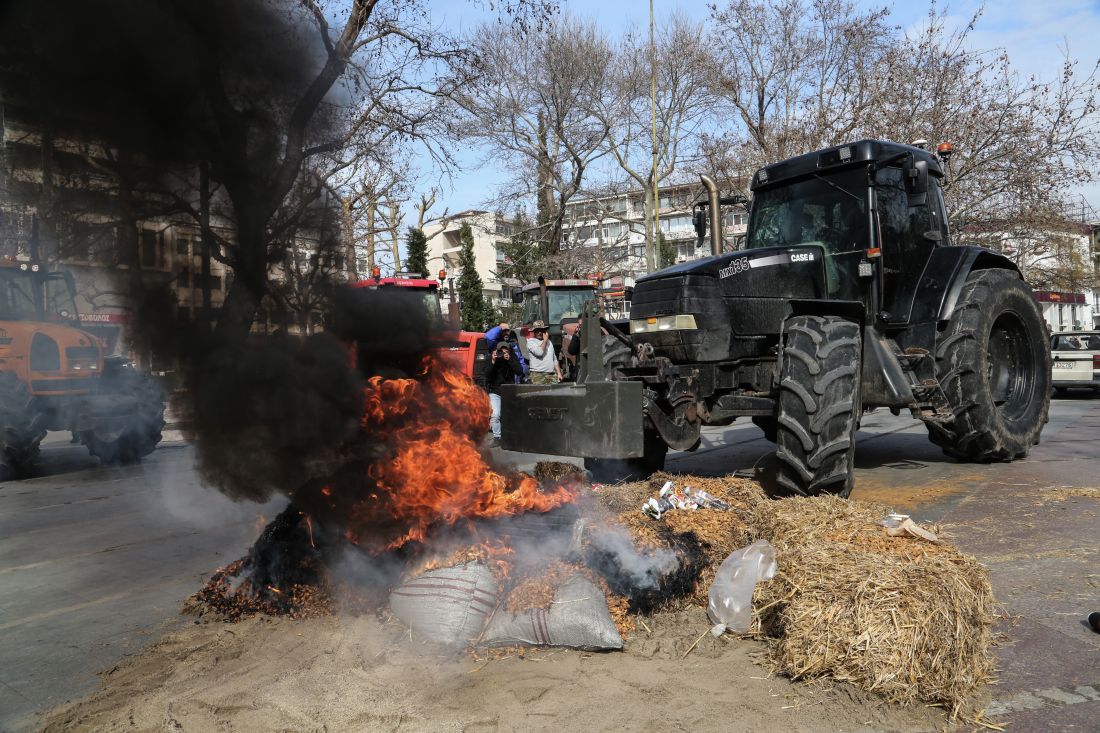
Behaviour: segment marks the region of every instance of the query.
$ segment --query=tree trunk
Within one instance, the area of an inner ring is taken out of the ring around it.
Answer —
[[[645,203],[646,263],[647,271],[652,272],[656,271],[657,248],[657,232],[654,226],[654,215],[657,203],[653,198],[652,185],[646,186],[645,197]]]
[[[237,256],[233,268],[235,277],[222,306],[215,333],[225,344],[243,344],[248,336],[258,307],[267,291],[266,230],[263,218],[249,216],[247,207],[234,203],[238,214],[238,239]]]
[[[208,164],[205,160],[200,164],[199,177],[201,257],[201,291],[203,312],[201,318],[195,319],[207,333],[210,329],[212,310],[211,271],[212,239],[210,229],[210,200]]]
[[[375,218],[376,212],[375,205],[372,201],[368,206],[367,215],[367,245],[368,267],[367,277],[372,277],[375,264]]]

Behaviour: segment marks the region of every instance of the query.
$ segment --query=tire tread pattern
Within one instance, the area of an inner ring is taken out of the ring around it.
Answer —
[[[846,496],[851,492],[855,433],[861,405],[860,394],[861,336],[858,324],[831,316],[795,316],[788,323],[780,379],[777,445],[777,483],[791,493],[803,495],[830,493]]]
[[[1019,314],[1030,323],[1033,332],[1042,330],[1042,319],[1027,287],[1013,271],[993,269],[972,271],[963,287],[945,335],[937,342],[935,356],[940,386],[952,407],[952,419],[945,423],[927,422],[929,437],[948,456],[961,460],[979,462],[1010,461],[1025,457],[1045,424],[1049,405],[1048,393],[1051,374],[1048,349],[1044,338],[1035,343],[1037,364],[1032,382],[1040,407],[1031,410],[1030,421],[1022,421],[1013,429],[1009,429],[987,392],[988,384],[980,370],[985,361],[983,340],[987,340],[989,330],[999,314],[996,310],[999,304],[1015,300],[1031,311]]]

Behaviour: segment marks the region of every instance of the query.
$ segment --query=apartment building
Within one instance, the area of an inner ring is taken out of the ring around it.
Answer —
[[[494,305],[510,305],[510,287],[521,284],[508,277],[508,261],[503,247],[516,232],[518,224],[514,218],[510,218],[498,213],[481,210],[469,210],[429,222],[423,228],[428,241],[428,256],[429,276],[435,276],[439,270],[446,270],[450,286],[461,274],[459,259],[462,247],[460,233],[463,224],[469,224],[473,238],[473,249],[476,266],[483,285],[483,294]],[[444,295],[444,308],[450,301],[450,287]]]
[[[591,271],[621,277],[626,281],[646,274],[645,191],[637,189],[612,194],[573,199],[565,207],[563,249],[576,251],[592,260]],[[697,185],[680,184],[659,188],[658,193],[658,210],[662,239],[675,250],[674,262],[685,262],[710,255],[709,239],[699,245],[692,223],[692,205],[703,196],[703,189]],[[727,249],[734,249],[747,229],[747,208],[739,207],[724,209],[722,235]]]
[[[33,124],[25,121],[16,106],[0,104],[0,257],[35,258],[51,269],[66,269],[74,274],[77,307],[83,327],[103,340],[112,351],[127,352],[127,333],[132,314],[126,295],[130,287],[129,257],[124,257],[120,245],[125,226],[135,228],[140,279],[146,287],[167,287],[174,295],[180,320],[195,320],[216,315],[230,286],[231,270],[218,259],[217,244],[213,244],[204,282],[202,237],[197,219],[165,203],[168,192],[149,190],[131,192],[131,216],[121,213],[119,181],[104,162],[110,151],[97,141],[45,135]],[[307,319],[289,314],[274,301],[261,308],[255,329],[263,333],[282,327],[292,334],[301,330],[302,321],[320,325],[320,312]],[[210,228],[225,241],[233,242],[235,232],[224,201],[212,201]],[[182,166],[171,172],[181,195],[189,196],[197,192],[198,170]],[[310,233],[303,230],[299,250],[311,250]],[[146,363],[158,371],[171,370],[174,365]],[[204,312],[205,291],[209,291],[210,313]],[[279,279],[278,267],[273,268],[273,278]],[[49,160],[49,171],[45,171],[43,160]]]

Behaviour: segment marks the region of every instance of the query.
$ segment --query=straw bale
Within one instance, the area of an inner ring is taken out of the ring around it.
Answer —
[[[878,505],[823,496],[758,502],[749,521],[754,532],[775,546],[778,570],[775,580],[758,585],[755,601],[757,631],[775,639],[771,655],[778,669],[795,679],[828,676],[878,693],[897,703],[920,701],[945,705],[956,714],[974,690],[989,679],[992,667],[990,647],[994,600],[986,567],[945,543],[932,543],[912,537],[887,537],[878,522],[888,510]]]

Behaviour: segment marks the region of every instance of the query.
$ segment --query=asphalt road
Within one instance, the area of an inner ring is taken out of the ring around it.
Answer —
[[[181,603],[214,569],[246,551],[263,520],[280,510],[279,501],[264,506],[235,504],[201,486],[192,466],[194,452],[182,442],[167,442],[139,467],[104,469],[81,448],[56,439],[44,446],[37,477],[0,484],[0,731],[32,730],[41,712],[96,688],[97,674],[175,626],[189,622],[177,614]],[[938,522],[949,537],[990,566],[996,595],[1007,615],[1000,625],[1006,641],[998,649],[1000,674],[991,710],[1018,731],[1100,731],[1100,638],[1083,623],[1088,611],[1100,609],[1100,500],[1053,489],[1100,487],[1100,457],[1094,447],[1100,430],[1100,400],[1083,397],[1055,400],[1043,440],[1026,461],[1000,465],[968,465],[949,460],[928,442],[921,423],[881,411],[865,417],[859,437],[855,497],[881,501],[920,519]],[[698,452],[669,454],[668,470],[719,475],[766,463],[772,447],[750,423],[706,431]],[[503,453],[509,462],[527,466],[535,456]]]

